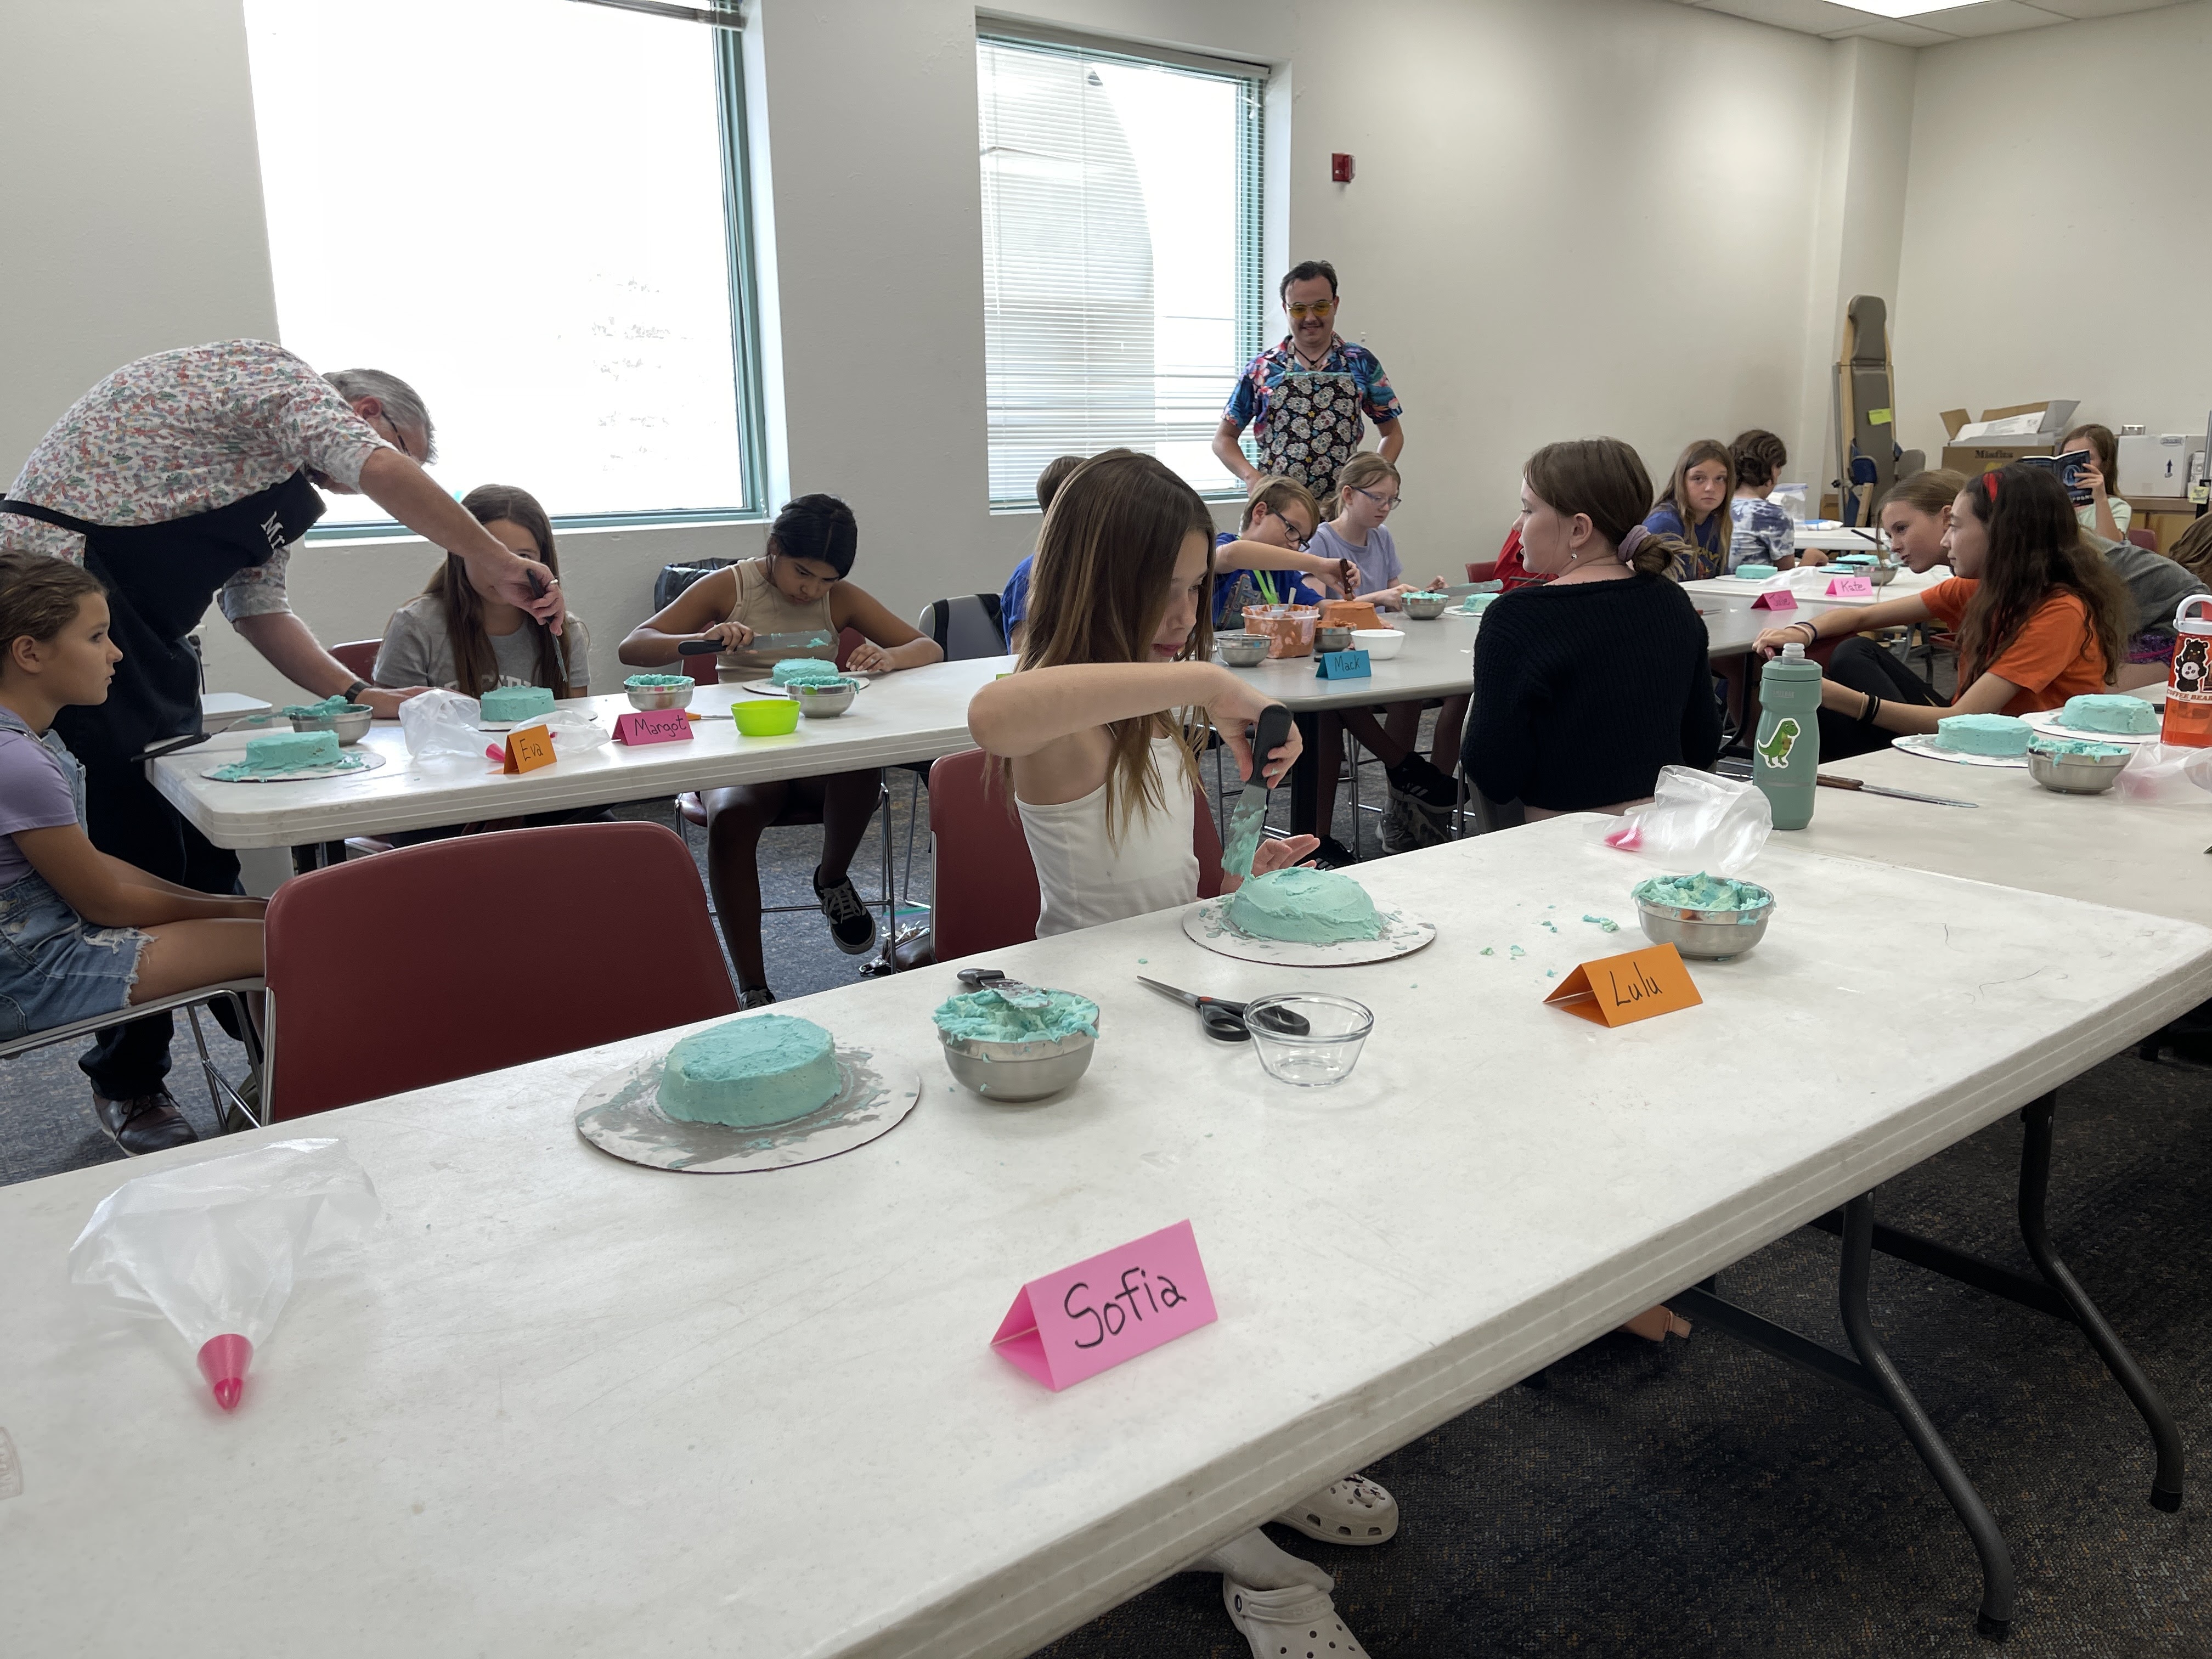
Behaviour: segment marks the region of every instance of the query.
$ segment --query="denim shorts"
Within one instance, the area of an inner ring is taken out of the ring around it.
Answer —
[[[136,928],[91,927],[34,871],[0,890],[0,1042],[125,1008],[149,935]]]

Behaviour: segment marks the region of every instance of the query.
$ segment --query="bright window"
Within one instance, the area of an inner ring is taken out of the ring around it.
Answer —
[[[547,0],[382,0],[360,6],[313,0],[246,0],[262,173],[282,342],[319,369],[374,367],[400,375],[421,392],[438,428],[438,480],[456,493],[493,481],[531,489],[557,518],[720,515],[758,508],[757,402],[752,363],[737,35],[702,23]],[[362,497],[332,496],[327,525],[380,521],[382,511]]]
[[[1257,349],[1261,319],[1260,161],[1263,81],[1256,70],[1197,68],[1087,46],[986,35],[978,41],[990,500],[995,504],[1033,503],[1036,476],[1053,457],[1123,446],[1156,455],[1205,493],[1243,494],[1208,448],[1238,372]]]

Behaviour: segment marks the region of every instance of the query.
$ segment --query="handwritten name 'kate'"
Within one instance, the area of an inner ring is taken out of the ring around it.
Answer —
[[[1164,1273],[1156,1281],[1141,1266],[1130,1266],[1121,1273],[1121,1291],[1104,1298],[1103,1307],[1076,1306],[1078,1297],[1090,1289],[1086,1280],[1071,1285],[1063,1300],[1063,1311],[1071,1322],[1089,1319],[1094,1334],[1089,1341],[1078,1338],[1074,1345],[1082,1350],[1097,1347],[1110,1336],[1117,1336],[1133,1322],[1141,1324],[1148,1304],[1154,1313],[1176,1307],[1188,1298]]]

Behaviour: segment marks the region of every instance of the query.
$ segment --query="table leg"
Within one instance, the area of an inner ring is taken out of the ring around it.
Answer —
[[[322,848],[321,844],[309,843],[293,846],[292,852],[295,874],[304,874],[319,867]]]
[[[1673,1310],[1753,1344],[1771,1354],[1854,1389],[1889,1411],[1897,1419],[1969,1532],[1983,1568],[1984,1592],[1977,1620],[1978,1633],[2000,1641],[2008,1633],[2014,1612],[2014,1575],[2009,1553],[1994,1519],[1882,1346],[1872,1325],[1867,1303],[1869,1267],[1873,1247],[1873,1194],[1853,1198],[1843,1209],[1838,1299],[1843,1324],[1856,1358],[1849,1357],[1718,1297],[1711,1279],[1666,1298]]]

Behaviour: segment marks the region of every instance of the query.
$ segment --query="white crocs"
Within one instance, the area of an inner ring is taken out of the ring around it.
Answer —
[[[1339,1480],[1302,1499],[1273,1519],[1315,1540],[1345,1546],[1379,1545],[1394,1537],[1399,1527],[1399,1510],[1395,1499],[1381,1486],[1356,1474]]]
[[[1224,1603],[1233,1622],[1248,1640],[1255,1659],[1366,1659],[1367,1652],[1343,1624],[1327,1593],[1303,1585],[1283,1589],[1255,1590],[1223,1577]]]

